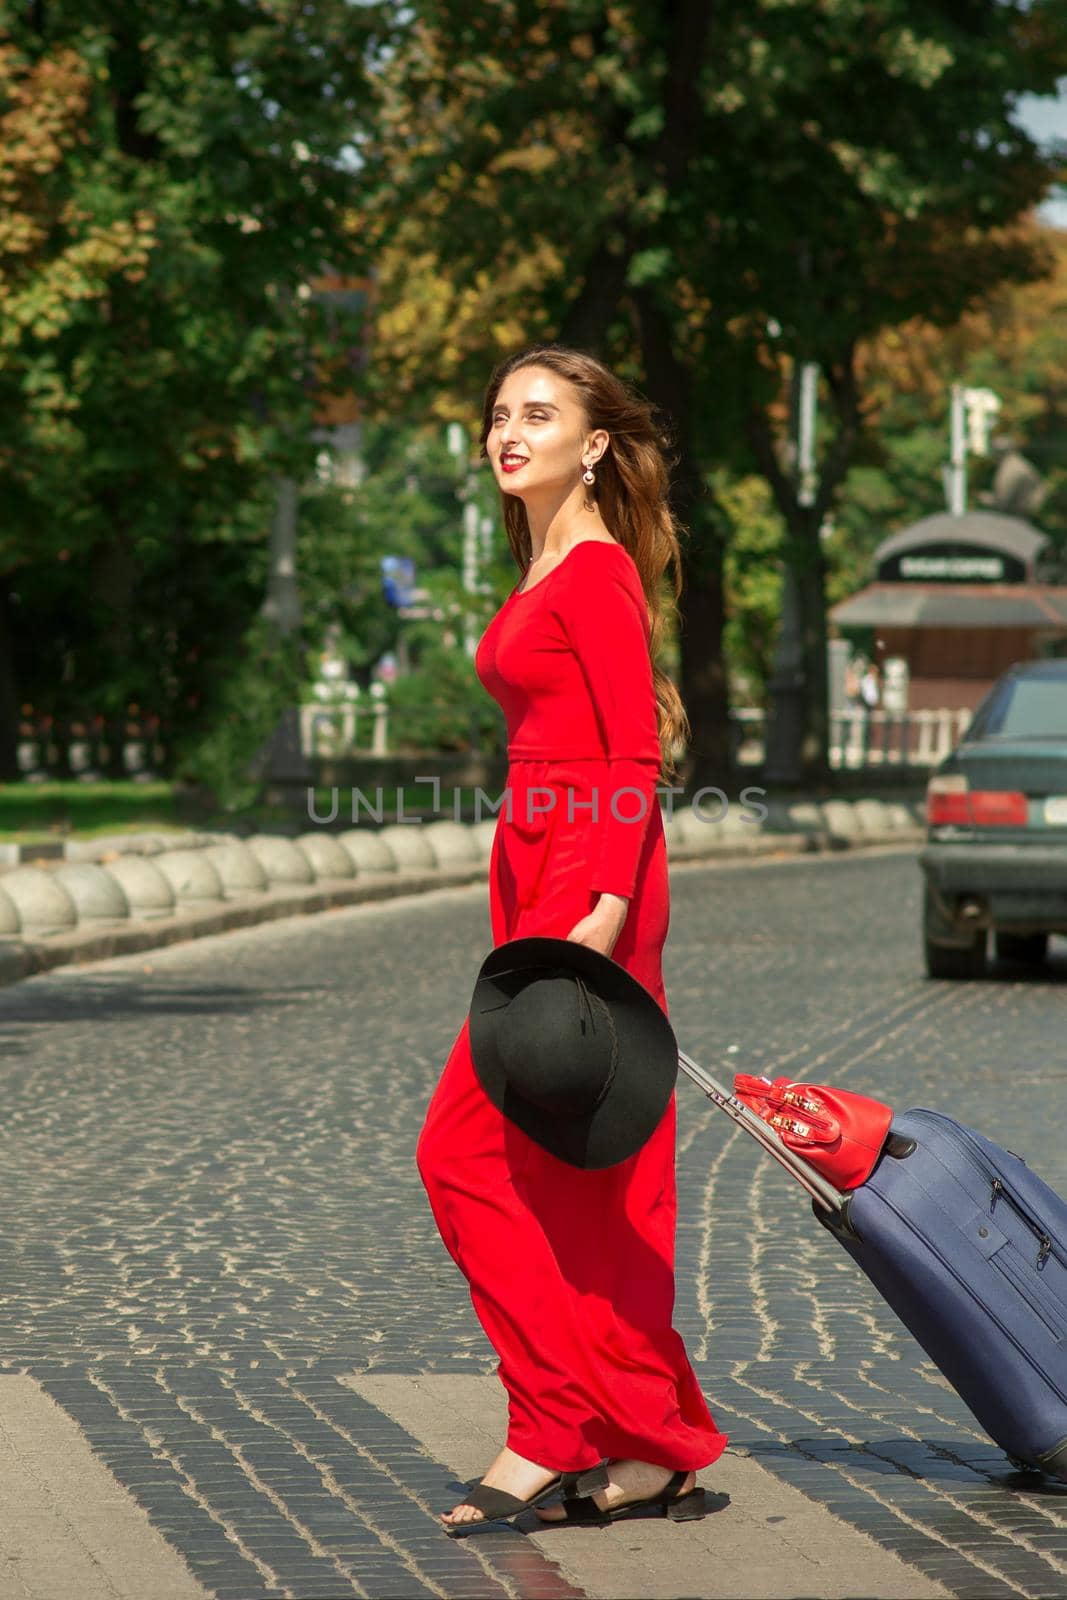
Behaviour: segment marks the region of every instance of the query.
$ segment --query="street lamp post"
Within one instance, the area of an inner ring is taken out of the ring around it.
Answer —
[[[950,459],[943,472],[948,510],[952,516],[962,516],[966,513],[967,491],[967,453],[982,456],[988,454],[990,429],[1001,408],[1000,398],[990,389],[966,387],[957,383],[950,387]]]
[[[795,560],[788,557],[783,566],[782,610],[771,681],[769,687],[771,704],[765,746],[764,774],[768,781],[793,785],[801,781],[805,697],[807,685],[804,663],[800,585]],[[816,487],[814,460],[818,366],[808,361],[794,370],[795,457],[794,468],[797,504],[808,509],[814,504]]]
[[[262,614],[272,625],[281,637],[287,637],[299,629],[302,621],[302,610],[297,579],[296,563],[298,508],[298,485],[294,479],[280,476],[275,482],[275,503],[269,538],[269,565],[266,594],[262,607]]]
[[[473,597],[485,592],[479,574],[481,565],[488,562],[491,552],[492,520],[481,516],[476,500],[477,478],[470,459],[468,435],[461,423],[451,423],[447,431],[447,447],[455,462],[460,479],[456,494],[462,506],[462,525],[463,529],[461,579],[464,593],[471,598],[464,607],[463,622],[464,649],[470,660],[475,657],[478,639],[478,618]]]

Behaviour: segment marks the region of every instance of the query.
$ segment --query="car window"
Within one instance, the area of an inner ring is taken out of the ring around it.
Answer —
[[[968,733],[968,740],[987,737],[999,737],[1015,739],[1042,738],[1067,738],[1067,680],[1023,678],[1010,680],[997,685],[977,710]]]

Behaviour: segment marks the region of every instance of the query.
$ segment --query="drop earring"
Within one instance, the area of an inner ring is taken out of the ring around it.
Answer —
[[[595,482],[595,474],[591,465],[586,465],[586,468],[582,475],[584,484],[591,485]]]

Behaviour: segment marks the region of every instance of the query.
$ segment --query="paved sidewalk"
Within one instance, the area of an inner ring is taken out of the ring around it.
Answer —
[[[450,1547],[444,1534],[427,1527],[428,1569],[440,1579],[451,1549],[477,1588],[479,1571],[496,1580],[487,1591],[513,1597],[540,1595],[566,1600],[781,1600],[940,1600],[951,1593],[731,1447],[715,1467],[699,1474],[715,1508],[702,1523],[678,1526],[655,1516],[635,1517],[613,1528],[540,1531],[532,1513],[521,1519],[519,1532],[502,1527]],[[5,1600],[206,1600],[215,1591],[198,1583],[177,1551],[152,1526],[147,1515],[94,1453],[87,1437],[33,1379],[25,1375],[0,1378],[0,1502],[5,1512],[0,1540],[0,1592]],[[434,1490],[416,1494],[427,1520],[441,1509],[442,1465],[456,1475],[450,1493],[477,1478],[499,1445],[506,1423],[504,1392],[495,1376],[353,1375],[338,1380],[404,1431]],[[409,1566],[413,1594],[420,1591],[429,1571],[417,1559]],[[253,1580],[247,1597],[284,1593]],[[429,1592],[459,1594],[430,1580]]]
[[[608,1529],[570,1528],[539,1532],[534,1512],[520,1519],[529,1540],[588,1600],[679,1600],[791,1600],[814,1595],[823,1600],[934,1600],[949,1592],[731,1447],[716,1465],[697,1475],[717,1506],[702,1522],[676,1525],[659,1516],[635,1516]],[[347,1380],[351,1387],[418,1439],[429,1455],[457,1473],[457,1500],[462,1486],[479,1477],[506,1433],[506,1400],[500,1381],[491,1376],[359,1375]],[[516,1534],[474,1534],[467,1543],[492,1538],[495,1547]]]
[[[0,1378],[0,1506],[4,1507],[0,1535],[0,1592],[5,1600],[204,1600],[208,1593],[195,1579],[177,1551],[152,1526],[146,1513],[95,1456],[89,1442],[69,1416],[30,1377],[7,1375]]]

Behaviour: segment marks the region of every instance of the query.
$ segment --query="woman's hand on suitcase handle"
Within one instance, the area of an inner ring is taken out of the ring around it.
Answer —
[[[609,957],[622,930],[629,908],[629,899],[610,893],[601,893],[595,908],[578,922],[567,935],[567,939],[590,947]]]

